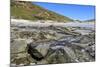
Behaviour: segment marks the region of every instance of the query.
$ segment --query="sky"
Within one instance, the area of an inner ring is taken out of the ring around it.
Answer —
[[[86,5],[82,5],[68,4],[63,4],[51,3],[39,2],[35,2],[35,4],[45,8],[46,9],[50,10],[57,13],[68,17],[75,20],[81,20],[82,21],[91,19],[95,19],[95,6]]]

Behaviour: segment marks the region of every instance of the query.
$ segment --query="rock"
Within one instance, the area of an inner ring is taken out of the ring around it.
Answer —
[[[89,35],[79,35],[72,38],[74,39],[70,42],[74,43],[78,43],[85,44],[90,44],[88,43],[92,42],[93,38],[89,37]]]
[[[35,58],[34,60],[31,56],[26,53],[20,53],[16,54],[11,54],[11,63],[18,65],[23,65],[21,66],[27,65],[31,65],[29,64],[33,62],[36,63]]]
[[[65,42],[64,44],[64,41],[59,41],[56,43],[51,44],[49,49],[48,50],[46,57],[45,55],[46,58],[44,59],[46,59],[48,63],[59,63],[72,62],[76,62],[74,61],[75,57],[74,51],[71,51],[73,50],[65,45],[67,43]]]
[[[74,32],[74,30],[80,29],[79,30],[83,29],[84,31],[84,28],[70,27],[52,26],[54,25],[49,26],[49,25],[45,27],[38,26],[38,27],[31,24],[27,25],[20,24],[15,26],[12,25],[11,34],[11,61],[12,65],[16,64],[17,65],[30,65],[43,64],[47,64],[64,63],[71,63],[86,62],[90,62],[95,60],[95,45],[94,41],[95,39],[95,35],[94,33],[90,33],[85,35],[82,35],[82,34],[78,32]]]
[[[44,56],[46,55],[50,45],[48,44],[41,44],[43,45],[39,45],[35,48]]]
[[[66,47],[68,46],[64,47],[64,51],[65,51],[67,55],[68,53],[68,55],[71,59],[75,60],[76,56],[72,48],[71,50],[71,47]]]
[[[24,58],[15,58],[13,62],[11,63],[15,63],[17,65],[23,64],[24,65],[29,65],[29,60],[28,62],[27,57],[22,57]]]
[[[30,58],[27,52],[27,44],[26,40],[22,39],[13,39],[15,40],[11,42],[11,63],[13,63],[17,65],[29,65],[30,61],[31,63]],[[33,62],[35,60],[31,58]]]
[[[71,43],[82,48],[84,48],[88,47],[89,44],[85,44],[77,43]]]
[[[36,48],[38,45],[31,43],[29,44],[28,45],[28,52],[31,56],[33,58],[38,61],[42,60],[44,57],[43,56]]]
[[[96,58],[95,57],[95,44],[93,44],[89,46],[85,49],[92,57]]]
[[[26,40],[22,39],[16,39],[12,42],[11,43],[11,53],[17,53],[26,51],[26,49],[27,45]]]
[[[68,63],[77,62],[92,61],[94,60],[90,58],[92,57],[87,52],[85,48],[89,46],[89,44],[81,44],[68,42],[64,39],[60,39],[62,40],[51,42],[52,43],[43,42],[45,43],[41,42],[33,43],[29,44],[30,48],[28,49],[32,52],[28,53],[37,61],[36,64],[47,64],[50,63],[48,64],[59,63],[66,63],[67,62]],[[90,50],[89,47],[88,49]]]
[[[46,56],[46,59],[49,64],[58,63],[62,63],[69,62],[67,63],[72,62],[72,59],[68,53],[66,53],[66,52],[63,48],[51,49],[53,48],[49,49],[49,50]]]

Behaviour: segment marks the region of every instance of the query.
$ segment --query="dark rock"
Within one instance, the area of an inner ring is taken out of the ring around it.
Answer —
[[[39,51],[34,48],[37,47],[33,45],[35,44],[29,44],[28,47],[28,52],[31,56],[33,58],[38,61],[42,60],[44,58],[40,52],[37,52]]]

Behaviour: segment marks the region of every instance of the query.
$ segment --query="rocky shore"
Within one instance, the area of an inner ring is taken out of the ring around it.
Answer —
[[[16,24],[17,23],[11,22],[11,65],[12,67],[16,65],[32,65],[49,64],[66,63],[70,63],[87,62],[91,62],[95,61],[95,30],[93,28],[77,27],[65,26],[67,27],[59,26],[49,25],[45,27],[37,26],[31,24],[31,26],[26,24],[27,25],[25,25],[21,23],[20,22]],[[80,31],[75,31],[78,30]]]

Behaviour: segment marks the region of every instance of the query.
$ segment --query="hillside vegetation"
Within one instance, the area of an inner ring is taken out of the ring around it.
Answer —
[[[69,22],[73,21],[73,20],[69,18],[56,13],[46,9],[31,2],[19,1],[11,1],[11,17],[14,18],[19,19],[32,20],[51,20],[61,22]]]

